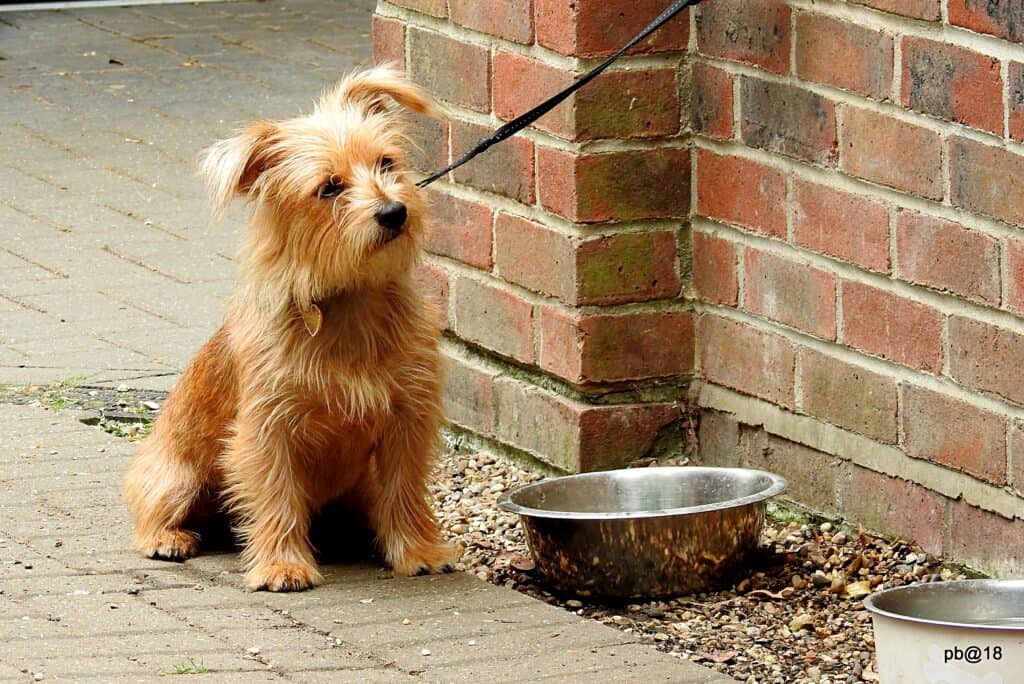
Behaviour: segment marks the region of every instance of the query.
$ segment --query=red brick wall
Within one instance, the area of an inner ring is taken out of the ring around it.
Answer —
[[[695,13],[690,101],[694,138],[693,269],[696,304],[701,446],[705,462],[767,466],[792,477],[796,499],[878,529],[914,537],[935,553],[943,552],[1004,572],[1024,571],[1024,386],[1023,253],[1024,223],[1024,118],[1024,14],[1019,5],[963,0],[882,0],[839,2],[707,0]]]
[[[425,290],[444,310],[449,363],[448,408],[453,425],[489,446],[570,471],[612,467],[645,457],[678,454],[683,443],[686,394],[694,373],[694,309],[683,288],[688,279],[691,148],[680,85],[689,37],[689,17],[683,17],[637,48],[636,54],[523,132],[433,185],[429,193],[435,217],[425,244],[429,253],[419,272]],[[418,121],[414,135],[422,150],[415,163],[424,171],[442,167],[502,123],[517,116],[571,82],[585,67],[581,59],[610,54],[664,8],[662,0],[640,0],[626,12],[602,0],[390,0],[379,2],[373,25],[376,60],[397,62],[444,105],[445,121]]]
[[[450,413],[455,426],[488,444],[568,470],[614,466],[647,455],[679,454],[690,412],[700,411],[700,457],[707,463],[759,465],[790,476],[796,500],[880,530],[914,537],[929,548],[1007,572],[1024,570],[1024,350],[1024,15],[1019,7],[976,0],[706,0],[530,129],[432,187],[436,215],[420,279],[446,313]],[[421,169],[437,169],[485,133],[538,102],[617,47],[666,5],[667,0],[487,0],[380,0],[374,23],[376,57],[399,62],[446,106],[446,121],[417,123]]]

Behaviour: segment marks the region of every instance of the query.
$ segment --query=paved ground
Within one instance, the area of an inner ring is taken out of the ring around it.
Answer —
[[[163,389],[217,324],[233,282],[235,244],[244,211],[239,206],[224,222],[210,227],[204,194],[194,170],[199,151],[244,122],[260,116],[289,116],[307,108],[321,88],[369,59],[369,1],[307,2],[259,2],[0,14],[0,382],[47,381],[84,374],[90,382],[136,379],[136,383]]]
[[[245,119],[294,114],[326,84],[369,58],[368,0],[279,2],[188,5],[0,15],[0,384],[45,384],[75,376],[91,383],[166,389],[217,323],[232,285],[240,208],[217,227],[207,228],[205,201],[192,169],[198,151]],[[378,682],[573,681],[727,681],[720,676],[635,643],[628,635],[462,574],[406,580],[389,579],[373,560],[328,565],[326,586],[298,596],[243,592],[234,553],[211,553],[181,565],[147,561],[127,550],[128,520],[117,487],[133,445],[79,422],[70,411],[52,412],[37,406],[0,405],[0,680],[147,681],[174,674],[228,681]]]

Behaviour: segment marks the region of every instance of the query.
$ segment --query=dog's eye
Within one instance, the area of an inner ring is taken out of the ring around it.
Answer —
[[[318,191],[317,196],[320,198],[331,198],[340,194],[344,189],[344,184],[336,179],[332,178],[325,183]]]
[[[381,170],[386,171],[390,170],[394,165],[395,163],[393,159],[389,157],[382,157],[379,163]]]

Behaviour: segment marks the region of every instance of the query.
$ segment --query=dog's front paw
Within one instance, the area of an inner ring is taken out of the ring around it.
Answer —
[[[460,552],[458,548],[451,544],[436,544],[416,549],[407,549],[400,557],[393,559],[392,564],[395,576],[415,576],[428,574],[447,573],[454,571],[454,564],[458,557]]]
[[[303,591],[322,583],[323,578],[316,568],[305,564],[295,563],[270,563],[255,567],[247,573],[245,580],[246,587],[254,591],[265,590],[275,592]]]
[[[160,532],[149,539],[142,541],[138,545],[143,554],[152,559],[182,562],[198,554],[199,546],[199,535],[194,532],[180,529],[168,529]]]

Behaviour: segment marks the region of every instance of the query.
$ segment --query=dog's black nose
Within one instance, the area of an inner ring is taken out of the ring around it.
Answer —
[[[405,223],[407,216],[407,210],[403,203],[395,201],[390,201],[385,204],[376,212],[375,217],[378,224],[385,228],[393,230],[400,228]]]

